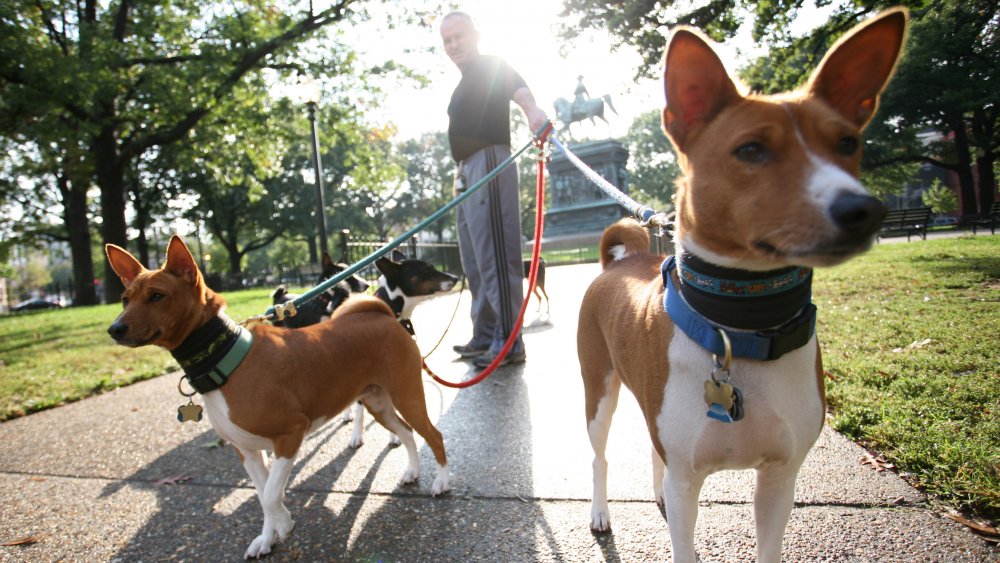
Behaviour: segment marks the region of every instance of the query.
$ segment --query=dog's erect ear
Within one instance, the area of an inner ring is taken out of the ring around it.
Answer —
[[[664,88],[666,100],[662,123],[664,130],[679,149],[683,150],[692,133],[709,121],[725,107],[742,98],[718,56],[708,42],[700,33],[688,28],[678,28],[672,32],[664,61]]]
[[[106,255],[113,270],[118,276],[126,288],[130,286],[137,276],[147,269],[126,250],[113,244],[106,244],[105,249]]]
[[[330,256],[327,252],[324,252],[321,261],[323,270],[332,267],[334,264]]]
[[[382,256],[376,260],[375,265],[378,270],[385,276],[390,277],[398,270],[399,264],[384,256]]]
[[[877,108],[879,95],[887,84],[895,69],[906,34],[908,14],[902,7],[885,12],[869,21],[857,25],[837,42],[828,52],[811,78],[807,91],[812,95],[820,98],[850,121],[862,129],[873,116]]]
[[[397,249],[393,249],[391,253],[391,259],[396,262],[401,262],[407,259],[406,254],[401,251]]]
[[[201,279],[201,274],[190,251],[179,236],[173,235],[169,242],[167,250],[167,258],[164,269],[188,281],[193,285],[197,284]]]

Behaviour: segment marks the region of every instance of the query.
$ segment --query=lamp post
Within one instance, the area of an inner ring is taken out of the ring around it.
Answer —
[[[301,94],[307,105],[311,127],[311,134],[316,195],[316,222],[320,253],[324,254],[328,252],[328,245],[326,232],[325,209],[325,200],[322,179],[322,172],[320,150],[316,118],[316,107],[321,95],[319,86],[310,75],[300,81]]]

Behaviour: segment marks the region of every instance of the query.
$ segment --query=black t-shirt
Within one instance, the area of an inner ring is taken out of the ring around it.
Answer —
[[[522,77],[500,57],[481,55],[463,72],[462,77],[452,96],[448,107],[449,123],[448,135],[452,154],[456,161],[462,161],[484,147],[497,144],[510,145],[510,102],[515,91],[526,85]]]

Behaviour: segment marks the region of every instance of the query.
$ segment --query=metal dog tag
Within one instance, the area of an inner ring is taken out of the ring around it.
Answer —
[[[706,416],[725,423],[735,422],[743,418],[743,399],[740,390],[728,383],[711,380],[705,382],[705,393],[704,398],[709,407]]]
[[[191,402],[186,405],[183,405],[178,408],[178,416],[177,414],[178,421],[182,423],[187,421],[198,422],[202,419],[202,407]]]

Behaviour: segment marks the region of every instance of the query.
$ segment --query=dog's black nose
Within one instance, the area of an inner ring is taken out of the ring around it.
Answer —
[[[122,322],[116,321],[108,328],[108,334],[116,341],[120,340],[126,336],[128,332],[128,325]]]
[[[836,225],[848,233],[860,236],[867,236],[875,232],[879,227],[886,212],[886,207],[881,201],[868,195],[845,192],[838,196],[829,208],[830,215]]]

